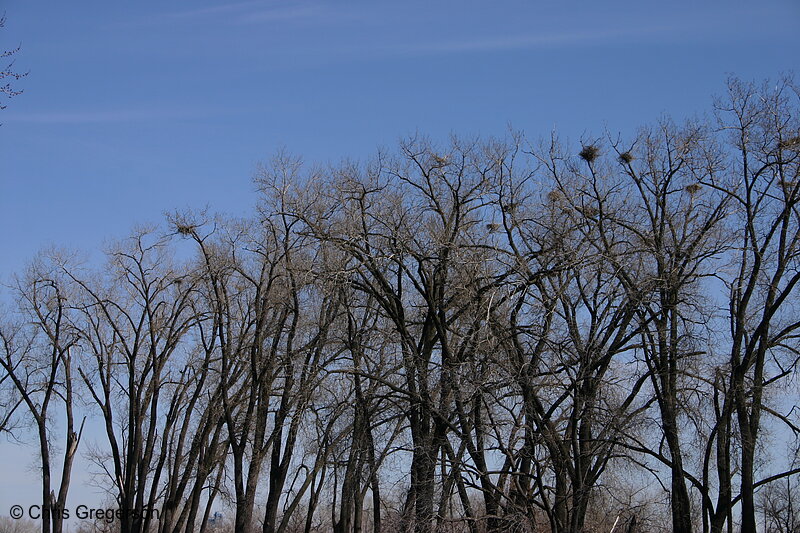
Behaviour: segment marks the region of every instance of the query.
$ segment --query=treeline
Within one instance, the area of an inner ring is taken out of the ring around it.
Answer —
[[[800,344],[800,127],[797,85],[786,79],[758,86],[731,79],[711,119],[677,125],[666,119],[628,139],[607,136],[572,147],[554,138],[534,145],[517,133],[501,140],[454,140],[445,147],[415,138],[367,162],[312,169],[282,153],[258,173],[258,214],[239,220],[191,212],[173,213],[163,228],[141,229],[108,250],[103,268],[88,267],[62,252],[42,255],[13,284],[14,303],[0,326],[2,429],[35,439],[41,454],[43,531],[61,532],[74,457],[86,453],[116,507],[129,511],[114,527],[123,533],[219,531],[215,510],[223,510],[236,532],[547,531],[796,531],[800,465],[797,372]],[[83,415],[99,420],[99,445],[86,446]]]

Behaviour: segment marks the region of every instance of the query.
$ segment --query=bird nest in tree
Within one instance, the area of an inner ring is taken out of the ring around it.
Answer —
[[[553,203],[558,203],[561,199],[561,194],[559,191],[555,190],[551,190],[547,195],[548,200]]]
[[[187,236],[192,234],[196,226],[187,224],[177,224],[176,229],[178,233],[182,235]]]
[[[688,193],[693,195],[700,191],[701,189],[701,185],[697,183],[693,183],[686,186],[685,189]]]
[[[800,150],[800,135],[781,140],[778,144],[778,149]]]
[[[599,153],[599,148],[596,146],[591,144],[583,146],[581,151],[579,152],[579,156],[587,162],[591,163],[593,161],[598,157]]]
[[[627,152],[620,153],[619,156],[619,161],[624,164],[629,164],[634,159],[631,153],[626,151]]]

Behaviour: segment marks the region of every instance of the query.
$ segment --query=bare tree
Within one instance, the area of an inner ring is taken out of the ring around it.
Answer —
[[[765,531],[780,533],[793,533],[800,530],[800,502],[797,495],[800,494],[800,485],[796,477],[785,477],[765,487],[759,494],[757,501],[757,509],[762,516]]]
[[[519,176],[506,176],[497,188],[500,217],[499,230],[506,242],[505,251],[510,268],[503,303],[494,310],[493,324],[505,358],[504,364],[520,395],[519,424],[524,436],[519,446],[510,441],[504,448],[507,472],[512,480],[508,508],[532,517],[538,509],[545,515],[552,531],[581,531],[594,489],[617,447],[624,429],[640,407],[634,404],[647,375],[626,376],[619,374],[614,363],[636,348],[636,300],[617,273],[622,269],[632,272],[636,265],[624,234],[610,222],[624,205],[618,197],[617,184],[594,158],[596,147],[584,158],[586,173],[565,153],[556,139],[533,153],[542,174],[522,172]]]
[[[184,404],[190,397],[196,402],[199,391],[190,387],[198,382],[193,352],[186,353],[181,342],[194,323],[195,318],[190,301],[193,283],[171,264],[165,240],[147,229],[136,232],[109,252],[109,276],[90,277],[87,273],[71,270],[64,271],[80,288],[84,338],[91,355],[79,370],[91,399],[102,415],[110,457],[99,465],[106,473],[119,507],[123,512],[120,522],[121,531],[137,533],[149,530],[162,495],[163,478],[183,461],[180,443],[175,441],[177,434],[187,435],[187,417],[191,417],[192,403]]]
[[[17,81],[26,76],[28,72],[22,73],[15,71],[13,56],[19,52],[20,47],[0,52],[0,60],[9,61],[0,67],[0,95],[10,98],[20,95],[23,91],[15,88],[13,82]],[[6,18],[4,14],[0,17],[0,30],[5,26]],[[0,110],[6,109],[6,105],[0,104]]]
[[[645,267],[637,276],[621,270],[620,276],[637,299],[639,322],[641,326],[641,350],[649,371],[652,388],[660,418],[660,427],[669,454],[664,454],[647,445],[638,446],[638,450],[655,456],[670,469],[670,487],[673,530],[692,531],[691,501],[686,480],[683,421],[692,419],[696,379],[694,362],[705,353],[698,345],[694,331],[710,320],[709,311],[698,296],[704,288],[703,283],[714,274],[714,260],[726,250],[727,242],[723,237],[722,222],[727,212],[728,198],[717,191],[704,189],[700,182],[717,178],[722,171],[721,156],[708,130],[701,125],[691,124],[679,129],[665,120],[656,128],[644,131],[633,143],[632,149],[615,149],[632,194],[629,200],[636,206],[625,218],[618,217],[614,222],[624,228],[635,245]],[[709,505],[707,492],[704,487],[698,487],[703,492],[704,508]],[[723,504],[719,513],[723,521],[727,514]]]
[[[17,278],[16,291],[21,315],[18,322],[0,325],[0,364],[7,379],[13,383],[32,421],[37,437],[41,468],[41,516],[43,533],[61,533],[64,521],[68,515],[65,511],[74,458],[77,452],[84,423],[75,428],[75,385],[73,351],[79,348],[80,332],[74,326],[69,300],[74,296],[67,282],[59,273],[61,258],[54,256],[34,261],[24,278]],[[56,413],[63,417],[65,434],[61,470],[56,493],[53,489],[53,469],[55,429],[53,418]]]
[[[447,440],[455,385],[452,369],[458,365],[459,343],[452,330],[453,324],[494,281],[479,268],[483,260],[479,232],[485,185],[475,144],[455,142],[444,155],[425,142],[413,141],[403,145],[401,158],[392,161],[380,159],[365,169],[349,166],[336,170],[333,186],[310,213],[296,213],[316,238],[347,255],[349,259],[342,273],[352,287],[375,300],[386,320],[392,324],[393,343],[401,356],[403,384],[395,389],[405,406],[413,448],[411,460],[411,481],[405,508],[406,525],[420,531],[431,531],[434,524],[437,459]]]
[[[2,517],[0,520],[0,531],[7,533],[33,533],[40,530],[40,526],[31,520],[23,519],[16,520],[9,517]]]
[[[734,210],[736,244],[731,272],[722,278],[729,293],[730,358],[728,364],[728,380],[721,412],[724,419],[733,416],[741,439],[740,487],[742,532],[756,532],[755,489],[769,478],[758,479],[756,456],[764,416],[771,417],[797,433],[797,429],[785,416],[765,405],[765,390],[794,373],[798,363],[798,331],[800,324],[794,311],[798,296],[800,244],[800,124],[797,111],[800,94],[791,79],[782,79],[775,85],[756,86],[733,79],[728,82],[728,96],[716,103],[721,131],[728,134],[732,146],[730,182],[709,180],[708,185],[720,189],[730,197]],[[734,468],[721,473],[727,484]],[[786,475],[800,472],[795,470],[782,473]]]

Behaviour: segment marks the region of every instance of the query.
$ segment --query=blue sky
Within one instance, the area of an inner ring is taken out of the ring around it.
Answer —
[[[608,129],[628,133],[668,112],[678,118],[708,111],[713,93],[721,91],[728,73],[755,80],[774,76],[798,67],[800,8],[797,2],[684,2],[336,2],[255,0],[236,2],[41,2],[33,0],[0,0],[8,22],[0,34],[0,46],[6,49],[21,45],[15,68],[30,72],[17,86],[25,91],[0,116],[0,280],[19,269],[38,249],[52,244],[85,249],[97,248],[106,239],[123,236],[134,223],[160,220],[164,210],[210,205],[213,210],[242,214],[255,202],[251,180],[255,167],[282,146],[314,163],[364,157],[417,130],[439,140],[454,134],[503,135],[509,123],[534,138],[556,129],[572,139]]]
[[[0,116],[0,281],[22,268],[38,249],[51,245],[97,250],[105,240],[122,237],[134,224],[161,220],[163,212],[188,206],[244,215],[256,202],[251,179],[257,165],[283,146],[311,162],[335,162],[346,157],[363,158],[416,131],[444,141],[449,135],[504,135],[509,124],[535,138],[556,130],[573,139],[608,130],[628,134],[668,113],[678,119],[709,111],[713,94],[721,92],[728,74],[759,80],[797,69],[800,49],[800,5],[796,2],[451,2],[282,2],[257,0],[238,2],[41,2],[34,0],[0,0],[8,21],[0,33],[0,50],[20,46],[15,69],[30,72],[17,86],[24,90]],[[37,480],[30,467],[36,463],[24,449],[1,444],[3,472],[0,495],[36,501]],[[72,494],[81,499],[86,469],[76,465],[79,475]]]

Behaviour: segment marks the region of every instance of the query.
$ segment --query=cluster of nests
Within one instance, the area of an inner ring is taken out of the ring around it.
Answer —
[[[578,155],[584,160],[589,163],[593,162],[599,156],[600,152],[599,148],[593,144],[584,145]],[[634,158],[630,152],[626,151],[619,154],[618,160],[623,164],[628,164],[632,162]]]
[[[599,157],[600,153],[599,146],[592,144],[584,145],[578,155],[585,161],[589,163],[593,162]],[[778,149],[789,150],[800,150],[800,135],[778,141]],[[634,158],[630,152],[626,151],[619,154],[618,158],[621,164],[628,164],[632,162]]]
[[[578,155],[585,161],[589,163],[593,162],[599,156],[600,152],[599,148],[596,145],[591,144],[587,145],[584,145]],[[630,151],[620,152],[618,158],[619,162],[623,164],[630,164],[634,158]],[[701,190],[701,185],[697,183],[686,185],[685,189],[689,194],[693,195],[697,193]],[[551,202],[555,202],[559,199],[556,192],[553,191],[547,195]],[[792,146],[796,145],[800,148],[800,137],[798,137],[785,142],[793,142]]]

